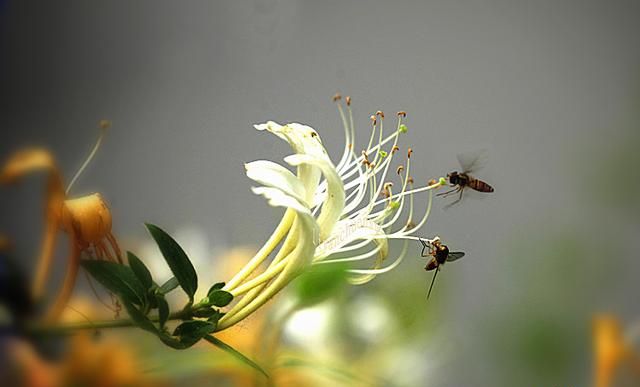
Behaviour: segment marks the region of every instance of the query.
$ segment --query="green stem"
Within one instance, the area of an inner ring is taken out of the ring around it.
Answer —
[[[96,330],[118,328],[136,327],[138,325],[131,319],[117,319],[113,320],[78,322],[54,325],[38,323],[27,326],[27,332],[34,335],[67,335],[78,331],[89,330]],[[167,321],[174,320],[183,320],[189,318],[197,308],[189,308],[170,314]],[[159,316],[149,316],[149,319],[154,322],[159,322]]]

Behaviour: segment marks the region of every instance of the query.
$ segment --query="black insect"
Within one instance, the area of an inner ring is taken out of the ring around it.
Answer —
[[[461,154],[457,155],[458,160],[462,168],[463,172],[454,171],[446,175],[450,184],[453,188],[452,190],[436,195],[445,197],[454,193],[459,193],[459,198],[445,207],[449,207],[454,205],[462,200],[464,189],[467,187],[479,192],[488,193],[494,192],[494,188],[492,186],[485,182],[472,176],[471,173],[481,168],[484,163],[485,155],[485,151],[471,154]]]
[[[451,262],[459,259],[465,256],[465,252],[450,252],[448,246],[442,244],[439,238],[437,238],[431,241],[426,241],[419,237],[419,240],[423,246],[421,254],[422,257],[432,257],[428,262],[424,269],[427,271],[436,270],[429,288],[427,299],[429,298],[437,275],[440,269],[440,266],[447,262]]]

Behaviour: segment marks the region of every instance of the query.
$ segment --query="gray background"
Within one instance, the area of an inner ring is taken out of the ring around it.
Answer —
[[[289,153],[285,144],[264,133],[255,133],[250,124],[269,120],[302,122],[317,128],[332,155],[339,156],[343,139],[338,116],[330,98],[337,90],[352,96],[360,138],[368,134],[368,116],[379,109],[389,113],[406,109],[409,132],[402,145],[414,147],[414,178],[422,182],[457,168],[455,153],[482,148],[489,149],[490,160],[479,176],[496,186],[496,192],[483,200],[471,200],[446,212],[438,205],[423,235],[438,234],[469,254],[464,263],[447,270],[446,300],[432,319],[450,326],[454,342],[471,343],[501,313],[506,305],[519,304],[517,289],[527,285],[530,308],[545,316],[548,299],[570,309],[573,305],[588,331],[590,311],[610,310],[631,322],[638,314],[637,297],[625,297],[636,287],[638,214],[637,130],[640,76],[640,3],[633,1],[454,1],[407,2],[275,1],[238,2],[78,1],[51,2],[4,1],[0,18],[0,157],[27,143],[46,145],[55,153],[63,171],[70,178],[96,139],[96,122],[105,117],[114,123],[99,154],[73,189],[77,196],[100,190],[112,206],[115,233],[125,238],[144,237],[144,220],[163,225],[170,231],[188,225],[205,231],[213,246],[257,245],[268,236],[280,213],[249,192],[250,182],[244,175],[243,163],[257,159],[278,160]],[[39,240],[42,180],[29,178],[22,186],[0,190],[0,231],[12,236],[21,257],[33,256]],[[462,344],[458,358],[440,370],[436,385],[494,385],[503,381],[504,367],[481,348]],[[563,272],[554,271],[562,254],[545,261],[534,251],[557,233],[574,235],[578,245],[615,248],[615,254],[571,256],[569,272],[589,261],[595,273],[561,284]],[[588,352],[573,367],[551,375],[551,382],[587,383]],[[423,282],[422,263],[410,261],[398,269]],[[566,300],[545,294],[546,283],[557,282],[558,294],[571,294]],[[544,266],[550,270],[531,279]]]

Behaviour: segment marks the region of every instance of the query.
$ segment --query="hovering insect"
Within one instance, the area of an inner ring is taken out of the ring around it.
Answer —
[[[462,167],[463,172],[454,171],[448,174],[447,177],[452,187],[456,187],[451,190],[437,195],[445,197],[453,193],[459,193],[458,199],[447,205],[447,208],[454,205],[462,200],[464,189],[467,187],[479,192],[488,193],[494,192],[494,188],[484,181],[474,178],[471,173],[481,168],[485,158],[485,151],[471,154],[458,154],[457,157],[459,162]]]
[[[436,239],[424,241],[421,237],[419,240],[423,246],[421,254],[422,257],[432,257],[425,267],[426,271],[436,270],[429,288],[427,299],[429,298],[431,292],[441,265],[444,265],[445,262],[451,262],[459,259],[465,256],[465,252],[450,252],[448,246],[442,244],[439,237],[434,238]],[[425,249],[428,252],[425,254]]]

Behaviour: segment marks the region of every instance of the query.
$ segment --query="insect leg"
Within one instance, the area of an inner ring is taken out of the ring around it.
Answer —
[[[456,204],[462,200],[463,190],[464,189],[461,189],[459,190],[460,194],[457,200],[456,200],[449,204],[444,207],[447,208],[448,208]]]
[[[460,187],[456,186],[452,190],[445,192],[437,194],[436,196],[441,196],[445,197],[450,194],[460,189],[458,188]]]
[[[437,267],[435,272],[431,283],[429,289],[427,296],[427,299],[429,299],[433,286],[435,282],[436,277],[439,271],[439,267]]]
[[[421,252],[421,256],[423,257],[427,257],[427,256],[431,255],[430,249],[431,251],[430,245],[425,242],[422,238],[419,238],[419,241],[422,243],[423,247]],[[426,250],[424,249],[429,249],[429,252],[426,256],[424,252]]]

